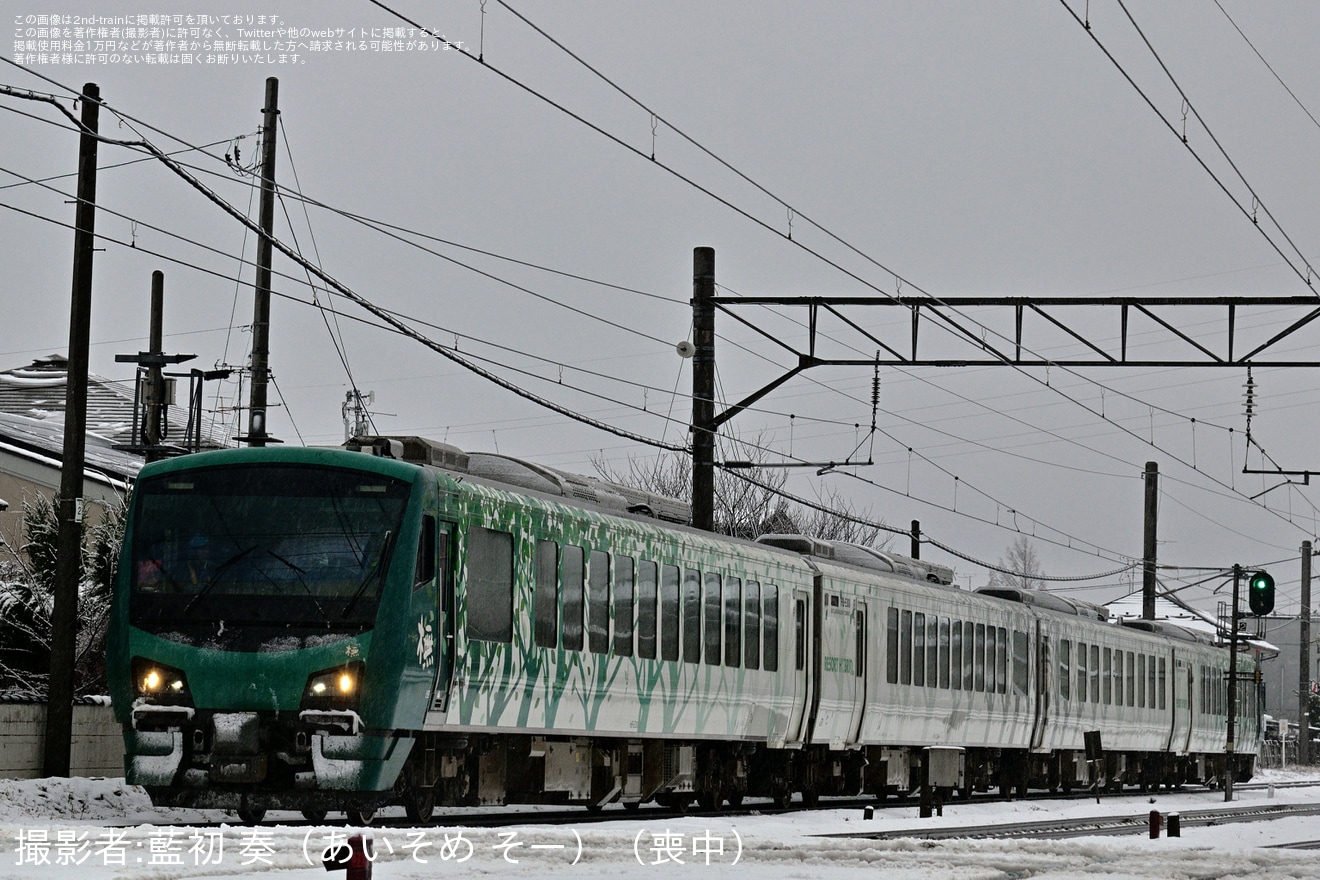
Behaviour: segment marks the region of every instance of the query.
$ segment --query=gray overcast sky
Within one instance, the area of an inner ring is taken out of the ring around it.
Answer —
[[[1130,13],[1261,202],[1258,206],[1190,113],[1187,141],[1263,222],[1254,227],[1059,2],[653,3],[513,3],[516,10],[658,114],[794,209],[753,188],[592,74],[497,2],[388,2],[466,51],[348,49],[324,51],[305,35],[295,63],[253,64],[250,47],[233,47],[223,65],[199,47],[194,63],[34,63],[27,68],[74,90],[93,80],[125,123],[103,111],[102,132],[116,138],[147,137],[163,149],[215,145],[185,158],[221,196],[255,218],[252,180],[216,160],[237,144],[245,165],[254,159],[266,76],[280,78],[279,183],[328,205],[441,239],[628,288],[601,287],[400,233],[406,242],[289,198],[278,212],[278,234],[368,299],[444,329],[422,329],[526,389],[616,427],[671,443],[685,441],[692,376],[672,346],[689,335],[692,247],[713,246],[725,295],[872,295],[919,290],[940,295],[1298,295],[1312,292],[1292,268],[1320,260],[1320,162],[1320,69],[1313,59],[1320,9],[1314,2],[1127,2]],[[794,470],[788,488],[808,498],[828,487],[896,526],[918,518],[929,535],[977,559],[997,559],[1021,528],[1052,575],[1102,573],[1141,553],[1143,463],[1161,463],[1160,561],[1190,566],[1274,563],[1283,613],[1297,610],[1298,544],[1318,531],[1315,490],[1289,486],[1246,500],[1280,481],[1246,474],[1240,370],[924,369],[882,370],[880,433],[869,441],[871,370],[817,370],[793,380],[729,423],[733,433],[800,460],[841,460],[860,444],[876,465],[826,477]],[[326,323],[337,333],[359,388],[376,392],[376,425],[384,433],[418,433],[589,473],[592,455],[620,463],[649,449],[535,406],[408,340],[354,320],[371,316],[322,290],[341,318],[280,297],[272,317],[271,362],[286,409],[272,416],[273,433],[290,442],[339,443],[347,378]],[[92,370],[126,379],[113,355],[145,348],[150,271],[166,271],[166,349],[198,354],[197,365],[246,362],[252,273],[234,260],[256,249],[242,227],[154,161],[112,168],[139,155],[102,145],[97,231],[108,238],[95,263]],[[72,235],[68,227],[0,209],[0,263],[4,269],[0,368],[66,348]],[[69,225],[78,141],[52,106],[5,97],[0,102],[0,203]],[[376,39],[373,30],[408,25],[367,2],[6,3],[4,58],[27,52],[36,15],[277,15],[284,26]],[[1320,468],[1314,371],[1260,368],[1255,436],[1284,469]],[[1180,131],[1183,102],[1114,0],[1091,0],[1091,31]],[[784,351],[723,315],[717,352],[721,396],[734,402],[785,370]],[[1263,340],[1301,314],[1260,309],[1240,317],[1242,341]],[[746,318],[781,339],[803,341],[802,314],[744,310]],[[905,318],[880,308],[853,314],[871,330],[901,342]],[[309,301],[304,273],[278,254],[276,292]],[[4,63],[0,84],[64,94],[58,86]],[[1105,601],[1141,580],[1137,573],[1084,585],[1084,596]],[[1223,314],[1177,317],[1210,345],[1221,338]],[[830,352],[874,351],[865,340],[828,325]],[[985,583],[985,569],[929,548],[972,584]],[[1078,355],[1077,344],[1040,332],[1040,354]],[[547,97],[628,146],[619,145],[519,86]],[[1117,335],[1112,314],[1088,327],[1099,341]],[[214,38],[244,39],[231,19]],[[745,459],[747,450],[725,441],[720,454]],[[15,183],[55,177],[52,190]],[[660,163],[736,207],[703,194]]]

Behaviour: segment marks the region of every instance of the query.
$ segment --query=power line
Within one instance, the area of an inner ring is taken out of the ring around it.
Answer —
[[[1154,101],[1141,87],[1103,43],[1089,23],[1078,16],[1067,0],[1060,0],[1061,4],[1151,109],[1170,132],[1180,139],[1186,149],[1243,215],[1247,218],[1304,284],[1314,292],[1313,278],[1314,270],[1305,256],[1269,210],[1216,137],[1133,17],[1122,0],[1115,1],[1181,98],[1184,106],[1195,118],[1223,158],[1252,197],[1253,205],[1249,209],[1232,193],[1227,185],[1213,170],[1188,139],[1156,105]],[[1257,207],[1263,210],[1273,225],[1292,249],[1305,271],[1301,270],[1257,220],[1255,213]]]

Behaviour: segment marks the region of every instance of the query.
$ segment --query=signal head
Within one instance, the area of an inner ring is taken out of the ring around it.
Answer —
[[[1258,616],[1268,615],[1274,609],[1275,591],[1275,585],[1274,580],[1270,574],[1263,571],[1252,573],[1248,580],[1248,601],[1251,612]]]

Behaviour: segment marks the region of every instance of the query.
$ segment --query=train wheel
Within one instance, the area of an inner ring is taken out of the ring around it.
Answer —
[[[818,791],[814,790],[804,790],[802,793],[802,800],[804,808],[809,809],[814,809],[818,807],[820,796]]]
[[[774,806],[779,809],[786,809],[790,806],[792,798],[792,792],[790,788],[786,787],[779,787],[774,792],[772,796]]]
[[[730,794],[727,800],[729,805],[736,808],[741,806],[745,796],[741,793]]]
[[[640,807],[640,801],[622,801],[625,810],[630,811],[637,811]]]
[[[429,822],[433,814],[436,801],[436,793],[434,787],[413,788],[405,797],[405,814],[409,821],[417,823]]]
[[[305,820],[314,824],[320,824],[324,822],[327,816],[327,810],[302,810],[301,813]]]
[[[349,824],[355,826],[368,826],[372,825],[376,817],[376,808],[353,809],[346,810],[345,814]]]
[[[262,808],[241,808],[236,811],[239,818],[244,824],[254,825],[262,822],[266,814],[266,810]]]

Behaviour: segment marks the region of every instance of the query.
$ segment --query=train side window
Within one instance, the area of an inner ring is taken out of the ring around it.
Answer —
[[[887,609],[886,630],[886,681],[890,684],[896,684],[899,680],[899,613],[897,608],[891,606]]]
[[[705,660],[708,665],[719,665],[721,661],[721,630],[722,624],[721,575],[717,573],[707,572],[704,579],[705,615],[704,650]]]
[[[1126,653],[1126,703],[1128,707],[1134,707],[1136,703],[1135,672],[1136,674],[1134,653],[1130,651]]]
[[[938,685],[938,666],[939,662],[938,647],[938,618],[934,615],[929,615],[927,619],[927,659],[926,663],[927,673],[927,686],[933,688]]]
[[[1137,694],[1136,705],[1145,709],[1147,696],[1146,678],[1147,656],[1140,653],[1137,657]]]
[[[660,639],[661,659],[667,661],[675,661],[679,660],[680,634],[680,572],[678,566],[666,564],[661,567],[660,600]]]
[[[899,684],[910,685],[912,681],[912,612],[904,609],[901,613],[899,659],[900,657]]]
[[[994,652],[995,664],[999,669],[999,673],[995,681],[995,692],[1000,694],[1007,693],[1008,687],[1008,630],[1002,627],[995,627],[994,636]]]
[[[969,620],[962,624],[962,690],[977,690],[977,626]]]
[[[778,639],[779,621],[778,589],[775,584],[765,584],[763,590],[763,668],[767,671],[773,672],[778,670],[779,643]]]
[[[977,690],[977,674],[975,674],[975,656],[977,656],[977,625],[966,620],[962,626],[962,690]]]
[[[854,672],[857,677],[863,676],[866,659],[866,645],[865,616],[863,610],[859,609],[855,612],[855,635],[856,639]]]
[[[616,656],[633,656],[634,593],[635,560],[631,556],[617,556],[614,561],[614,609],[614,652]]]
[[[1106,647],[1103,652],[1102,685],[1103,691],[1102,702],[1107,705],[1112,705],[1112,649]]]
[[[974,690],[978,692],[984,692],[986,688],[986,628],[984,624],[975,624],[975,639],[973,652],[975,669],[974,674]]]
[[[1121,707],[1124,703],[1123,660],[1124,658],[1123,651],[1115,649],[1114,652],[1114,665],[1113,669],[1114,679],[1114,705]]]
[[[469,532],[467,619],[465,631],[469,638],[482,641],[511,643],[513,628],[513,537],[511,533],[474,526]]]
[[[996,673],[997,668],[996,637],[996,626],[986,626],[984,661],[985,672],[983,690],[988,693],[993,693],[997,690]]]
[[[925,668],[926,652],[925,648],[926,630],[924,613],[915,613],[913,623],[912,684],[919,687],[925,685]]]
[[[1088,698],[1088,660],[1087,645],[1084,643],[1078,643],[1077,666],[1077,699],[1081,702],[1085,702]]]
[[[583,628],[585,557],[583,548],[573,545],[567,545],[562,548],[561,561],[562,621],[562,647],[567,650],[581,651],[584,643],[584,632]]]
[[[638,656],[645,659],[655,659],[657,655],[657,627],[658,617],[657,610],[658,588],[657,578],[658,570],[656,562],[643,560],[637,567],[637,648]]]
[[[961,621],[953,620],[951,626],[951,641],[950,676],[952,689],[961,690],[963,675],[963,625]]]
[[[683,584],[683,658],[685,662],[699,662],[701,649],[701,605],[701,594],[700,571],[685,568]]]
[[[736,577],[726,577],[724,585],[724,648],[725,652],[724,661],[726,666],[737,667],[741,662],[742,599],[741,592],[741,579]]]
[[[1012,673],[1013,692],[1015,696],[1025,697],[1028,693],[1028,670],[1029,658],[1027,633],[1014,630],[1012,634],[1012,650],[1013,654]]]
[[[539,647],[557,648],[559,635],[558,616],[559,591],[558,586],[558,545],[555,541],[538,540],[536,547],[535,578],[534,592],[535,642]]]
[[[414,582],[414,591],[424,588],[434,580],[436,575],[436,518],[428,514],[423,516],[419,539]]]
[[[607,653],[609,646],[609,607],[610,557],[608,553],[598,550],[592,550],[589,557],[588,572],[588,603],[587,608],[588,630],[588,646],[591,653],[602,654]]]
[[[1094,704],[1099,702],[1101,693],[1099,685],[1100,675],[1099,647],[1096,645],[1090,645],[1090,684],[1091,700]]]
[[[800,671],[806,669],[806,619],[805,600],[797,599],[794,604],[795,644],[795,668]]]
[[[748,581],[745,586],[744,603],[744,667],[755,670],[760,668],[761,619],[761,607],[760,586],[757,581]]]
[[[1149,656],[1147,662],[1147,704],[1148,708],[1156,708],[1157,694],[1156,658],[1153,656]]]
[[[938,622],[938,686],[942,689],[949,689],[950,685],[950,622],[948,618],[940,618]]]
[[[1066,639],[1061,639],[1059,650],[1059,669],[1058,673],[1060,697],[1064,700],[1071,700],[1071,641]]]
[[[1162,710],[1166,710],[1166,660],[1163,656],[1158,659],[1158,709]]]

